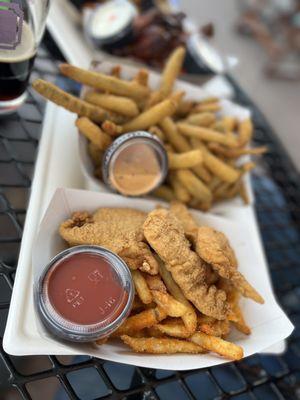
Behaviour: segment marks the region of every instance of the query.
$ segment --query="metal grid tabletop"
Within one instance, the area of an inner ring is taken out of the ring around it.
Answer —
[[[279,301],[296,327],[293,335],[289,338],[287,351],[280,356],[256,355],[237,362],[206,369],[183,372],[139,368],[82,356],[58,356],[12,357],[5,353],[1,344],[0,351],[0,400],[30,399],[56,400],[73,399],[90,400],[106,398],[112,399],[143,400],[233,399],[238,400],[259,399],[263,400],[300,399],[300,250],[300,200],[299,177],[289,158],[262,115],[240,88],[232,81],[236,91],[236,100],[252,109],[255,123],[255,144],[268,146],[270,151],[260,163],[252,178],[256,199],[256,211],[275,290]],[[45,105],[42,99],[29,89],[29,96],[23,107],[16,113],[0,121],[0,337],[3,337],[15,272],[33,171]],[[59,54],[46,34],[47,46],[40,49],[36,60],[32,80],[38,76],[51,81],[57,80],[57,66]]]

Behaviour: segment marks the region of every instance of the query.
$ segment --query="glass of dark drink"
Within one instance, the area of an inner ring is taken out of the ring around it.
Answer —
[[[26,98],[26,90],[38,47],[45,29],[46,18],[49,7],[50,0],[0,0],[0,116],[14,111],[21,106]]]

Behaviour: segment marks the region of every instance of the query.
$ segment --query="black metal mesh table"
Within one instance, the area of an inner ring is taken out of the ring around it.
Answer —
[[[268,145],[270,150],[252,177],[256,198],[256,210],[260,229],[270,268],[274,287],[279,301],[297,328],[288,341],[287,351],[280,356],[256,355],[237,362],[211,368],[186,372],[147,369],[118,364],[88,357],[47,356],[31,357],[13,357],[6,354],[0,346],[0,400],[22,399],[47,400],[79,399],[88,400],[107,398],[111,399],[144,400],[233,399],[238,400],[259,399],[263,400],[300,399],[300,235],[300,198],[299,177],[289,158],[262,115],[240,88],[232,81],[236,91],[236,101],[253,109],[256,145]],[[3,337],[15,272],[33,171],[44,111],[44,102],[30,90],[28,100],[18,112],[0,121],[0,337]],[[46,35],[47,48],[43,46],[38,54],[32,78],[40,76],[53,82],[57,77],[57,60],[60,54]]]

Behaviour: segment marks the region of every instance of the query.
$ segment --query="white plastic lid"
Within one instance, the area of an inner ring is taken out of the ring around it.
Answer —
[[[137,11],[133,4],[126,0],[111,0],[97,7],[93,12],[90,18],[88,30],[90,35],[94,38],[100,40],[107,40],[115,37],[120,35],[123,31],[127,29],[136,15]]]

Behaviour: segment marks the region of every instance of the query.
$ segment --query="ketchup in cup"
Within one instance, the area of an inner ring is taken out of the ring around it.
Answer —
[[[106,337],[120,326],[130,312],[134,295],[133,283],[129,269],[122,259],[112,252],[104,248],[96,246],[78,246],[66,250],[60,253],[50,261],[40,277],[35,290],[37,308],[41,319],[46,328],[54,335],[62,339],[78,342],[87,342]]]

